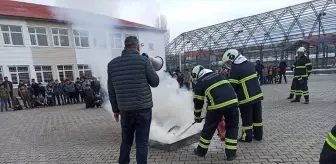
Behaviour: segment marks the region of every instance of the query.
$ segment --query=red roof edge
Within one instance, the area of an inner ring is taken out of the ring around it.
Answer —
[[[123,28],[133,28],[152,31],[165,32],[165,30],[146,25],[125,20],[111,17],[74,9],[57,7],[37,4],[7,0],[0,0],[0,16],[12,17],[29,19],[40,20],[53,21],[57,22],[70,23],[66,17],[64,18],[56,16],[53,10],[62,12],[63,13],[70,12],[72,13],[67,15],[75,14],[86,15],[99,19],[103,19],[104,22],[108,22],[110,26],[111,25]]]

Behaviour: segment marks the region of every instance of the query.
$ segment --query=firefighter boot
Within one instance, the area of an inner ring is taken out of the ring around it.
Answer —
[[[228,151],[225,152],[227,157],[227,161],[232,161],[237,157],[236,152],[229,152],[231,151],[227,152]]]
[[[293,99],[294,97],[293,93],[292,95],[291,93],[287,99]]]
[[[304,105],[305,104],[309,104],[309,99],[305,99]]]
[[[197,148],[194,149],[194,154],[200,157],[205,157],[205,154],[199,152]]]
[[[301,96],[295,96],[297,97],[293,100],[290,102],[300,102]]]

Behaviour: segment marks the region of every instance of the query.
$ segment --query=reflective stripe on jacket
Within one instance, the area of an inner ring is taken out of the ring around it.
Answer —
[[[298,78],[299,80],[304,77],[308,77],[312,72],[312,65],[310,61],[311,60],[307,58],[307,57],[303,55],[303,56],[300,57],[297,61],[295,65],[294,73],[294,77]]]
[[[256,71],[252,63],[246,61],[240,64],[233,64],[231,70],[229,80],[231,84],[235,90],[236,93],[239,101],[239,104],[244,104],[249,103],[253,104],[255,102],[263,100],[263,94],[258,80]]]
[[[196,117],[200,117],[204,102],[205,96],[207,99],[207,110],[209,111],[224,108],[229,108],[233,106],[238,106],[238,101],[235,93],[234,90],[227,79],[221,74],[219,73],[209,73],[200,78],[197,82],[194,88],[194,95],[193,99],[195,108],[194,113]]]

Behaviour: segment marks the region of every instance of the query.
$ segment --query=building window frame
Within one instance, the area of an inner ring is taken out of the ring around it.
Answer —
[[[23,82],[28,83],[30,80],[30,72],[29,65],[8,65],[9,72],[12,82],[14,85],[18,85],[21,79],[22,80],[27,80]],[[26,68],[28,70],[24,71],[19,71],[18,67],[19,69],[20,67],[22,68]],[[22,76],[24,76],[24,74],[28,75],[28,79],[24,79]],[[10,68],[15,68],[15,71],[11,71],[12,69]],[[15,78],[12,77],[16,76],[15,77]],[[21,77],[20,76],[21,73]]]
[[[148,43],[148,50],[151,51],[155,51],[155,44],[153,43]]]
[[[119,31],[119,33],[117,32],[112,32],[111,34],[110,32],[110,36],[109,34],[111,43],[110,46],[111,44],[111,49],[122,49],[123,44],[122,41],[122,35]],[[117,47],[116,42],[119,42],[120,46],[118,46]],[[119,35],[118,37],[114,37],[117,35]]]
[[[74,44],[76,48],[90,48],[90,35],[88,30],[73,29],[73,36]],[[81,39],[86,39],[87,41],[87,46],[83,46],[83,40]]]
[[[48,47],[50,45],[49,42],[48,33],[48,29],[46,27],[38,26],[29,26],[27,27],[31,45],[33,47]],[[39,34],[40,36],[44,36],[46,40],[47,45],[40,45],[39,38],[38,39]],[[45,32],[46,33],[38,32],[37,28],[45,30]],[[34,45],[32,41],[32,36],[35,40],[36,44]],[[31,29],[34,29],[34,32],[30,32]]]
[[[83,77],[81,76],[83,75],[90,78],[93,77],[92,71],[90,65],[86,64],[77,64],[78,72],[79,77]]]
[[[70,37],[69,32],[71,31],[67,28],[63,28],[54,27],[50,28],[50,29],[52,37],[53,45],[55,47],[71,47]],[[66,37],[68,41],[68,45],[66,45],[62,46],[61,36],[62,37]],[[61,35],[60,30],[66,30],[67,32],[67,34],[62,34]],[[56,36],[57,40],[58,45],[55,44],[55,38]],[[55,34],[54,35],[53,30],[57,30],[57,34]]]
[[[53,66],[51,65],[34,65],[34,69],[36,74],[36,81],[39,82],[46,84],[47,83],[50,81],[53,81]],[[46,78],[49,76],[50,76],[51,73],[51,79]],[[50,67],[50,70],[46,68],[46,67]],[[39,67],[41,68],[38,68]]]
[[[97,32],[93,32],[93,47],[97,48],[101,48],[106,49],[107,47],[107,41],[105,31],[101,32],[95,31]]]
[[[20,47],[25,46],[24,35],[22,26],[18,25],[10,25],[0,24],[0,29],[2,34],[2,38],[5,46],[13,46]],[[22,35],[20,37],[21,40],[20,41],[19,40],[20,44],[14,44],[13,39],[13,35],[16,35],[14,34],[18,34]],[[19,30],[13,30],[14,28],[15,27],[19,28]],[[7,27],[8,31],[4,28]],[[9,40],[6,40],[7,39]]]
[[[75,79],[74,70],[74,66],[70,64],[66,64],[62,65],[58,65],[56,66],[57,68],[58,77],[60,81],[63,80],[64,80],[68,79],[73,81]],[[66,66],[71,66],[71,70],[69,69],[65,69]],[[72,77],[67,76],[66,74],[68,73],[71,72],[71,75]],[[61,68],[63,69],[58,69]]]

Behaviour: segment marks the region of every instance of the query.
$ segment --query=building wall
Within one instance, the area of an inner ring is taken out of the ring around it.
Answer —
[[[30,41],[28,33],[26,26],[26,22],[25,21],[17,20],[9,20],[0,18],[0,25],[15,25],[22,26],[22,30],[24,45],[22,46],[13,46],[5,45],[4,43],[3,34],[4,33],[0,32],[0,65],[2,68],[2,76],[8,76],[10,81],[11,79],[12,81],[9,71],[8,66],[15,66],[13,65],[20,66],[30,66],[29,69],[30,75],[34,74],[33,73],[32,71],[34,70],[32,66],[33,62],[32,57],[32,53],[30,47],[26,45],[30,42]]]
[[[31,48],[33,60],[34,65],[47,65],[52,66],[54,79],[58,79],[59,77],[57,69],[57,65],[72,65],[74,70],[75,75],[76,77],[77,68],[75,64],[77,63],[76,52],[74,46],[73,36],[72,29],[71,25],[62,24],[58,23],[47,22],[35,21],[27,20],[27,26],[32,27],[43,27],[47,28],[48,45],[47,47],[31,46],[30,41],[28,45],[32,47]],[[53,42],[52,34],[51,32],[51,28],[61,28],[68,29],[69,35],[69,40],[70,46],[68,47],[54,47]]]
[[[16,20],[10,20],[0,19],[0,25],[18,25],[22,27],[24,46],[10,46],[4,45],[4,39],[0,29],[0,65],[3,69],[2,76],[8,76],[11,81],[8,65],[20,65],[29,66],[29,79],[35,78],[36,80],[37,76],[34,66],[52,66],[52,73],[53,79],[59,79],[59,72],[56,67],[59,65],[72,65],[74,77],[79,77],[78,69],[77,65],[84,64],[90,66],[94,76],[103,77],[107,76],[106,70],[107,63],[117,56],[120,56],[124,46],[124,40],[129,35],[133,35],[138,37],[142,46],[140,47],[141,53],[145,52],[154,57],[159,56],[165,60],[164,39],[164,34],[162,33],[146,31],[125,29],[115,29],[112,31],[101,29],[98,30],[104,32],[103,36],[106,41],[106,48],[101,48],[94,45],[94,33],[97,29],[92,30],[92,29],[80,26],[70,25],[49,22],[26,20],[28,21]],[[35,46],[31,44],[30,36],[28,32],[28,27],[45,27],[47,32],[48,46]],[[51,28],[64,28],[68,29],[70,46],[68,47],[57,47],[53,45],[53,41]],[[75,41],[73,33],[73,29],[80,30],[87,30],[89,33],[89,47],[85,48],[75,46]],[[121,48],[113,48],[111,45],[112,40],[109,33],[121,33]],[[154,44],[154,50],[149,50],[149,44]],[[166,69],[165,66],[162,70]]]

